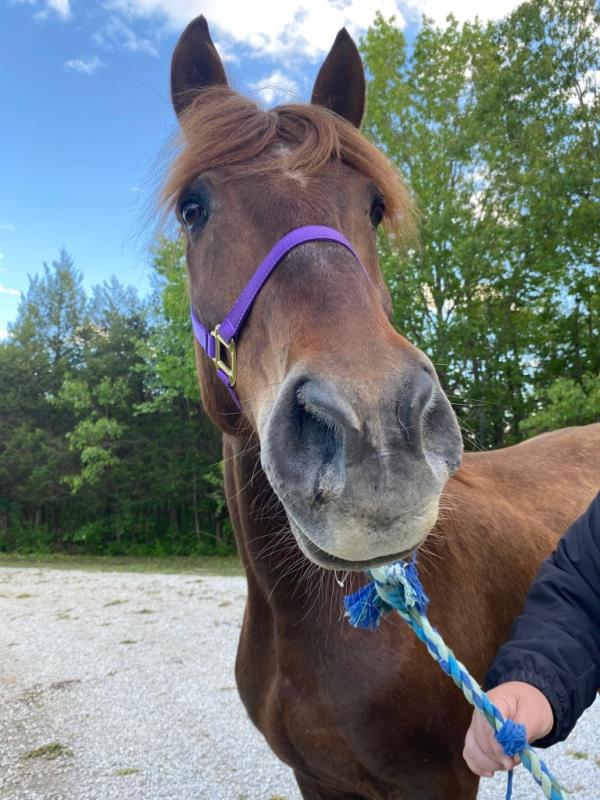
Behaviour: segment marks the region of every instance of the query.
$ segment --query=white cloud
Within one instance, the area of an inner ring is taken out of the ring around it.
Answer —
[[[284,102],[299,102],[299,88],[295,81],[285,75],[280,70],[274,70],[270,76],[255,82],[248,84],[250,89],[262,100],[268,105],[272,105]]]
[[[414,0],[302,0],[301,5],[295,0],[257,0],[253,4],[243,0],[142,0],[106,0],[101,4],[110,14],[108,21],[94,36],[97,42],[109,45],[118,45],[131,52],[142,52],[157,55],[157,42],[163,31],[150,38],[138,35],[131,26],[136,19],[158,19],[178,32],[198,14],[203,13],[209,21],[213,38],[218,40],[225,61],[238,61],[238,55],[232,52],[232,46],[246,44],[258,55],[279,58],[299,55],[316,59],[328,51],[338,30],[345,26],[354,37],[358,37],[373,22],[376,12],[381,12],[386,19],[395,15],[398,26],[403,27],[407,18],[418,19],[423,13],[442,24],[450,12],[462,21],[478,16],[483,20],[502,17],[519,5],[521,0]],[[36,15],[47,16],[51,11],[66,20],[72,17],[70,0],[12,0],[39,10]]]
[[[243,0],[231,0],[225,4],[222,0],[108,0],[111,9],[130,18],[145,18],[159,15],[175,30],[181,30],[193,18],[201,13],[207,18],[213,38],[230,48],[232,44],[246,43],[258,55],[270,55],[276,57],[297,54],[316,58],[328,51],[338,30],[344,26],[356,37],[371,24],[378,10],[386,17],[396,15],[399,24],[403,24],[403,18],[395,0],[306,0],[300,5],[294,0],[257,0],[254,4]]]
[[[3,339],[7,338],[9,337],[9,333],[6,329],[2,328],[0,328],[0,340]]]
[[[19,297],[21,296],[21,292],[20,290],[12,289],[0,285],[0,294],[5,294],[10,296]]]
[[[157,46],[153,41],[145,37],[138,35],[132,28],[116,15],[112,14],[107,23],[94,34],[93,39],[99,44],[109,47],[117,47],[134,53],[141,52],[154,56],[158,54]]]
[[[395,16],[398,25],[403,27],[407,16],[417,20],[423,13],[441,24],[450,12],[461,20],[472,19],[477,15],[482,19],[499,18],[514,9],[522,0],[496,0],[492,3],[487,0],[444,0],[302,0],[301,5],[295,0],[257,0],[253,3],[242,0],[154,0],[106,0],[106,6],[115,14],[119,14],[130,22],[136,18],[161,17],[173,29],[179,31],[193,18],[201,13],[208,19],[213,38],[230,59],[238,57],[230,55],[232,45],[246,44],[258,55],[279,58],[300,55],[316,59],[328,51],[339,29],[345,26],[354,37],[358,37],[373,21],[378,10],[386,18]]]
[[[64,62],[64,66],[69,70],[85,74],[90,76],[94,74],[99,68],[103,66],[103,62],[96,54],[87,59],[75,58]]]
[[[223,42],[219,41],[214,41],[215,46],[221,58],[224,63],[232,63],[239,64],[240,60],[239,56],[232,51],[229,45],[227,45]]]
[[[36,11],[34,15],[35,19],[44,19],[49,16],[49,12],[53,12],[64,20],[68,20],[71,16],[70,0],[42,0],[41,6],[41,10]],[[16,4],[29,6],[33,8],[38,9],[40,5],[37,0],[13,0]]]
[[[3,223],[5,224],[0,224],[0,231],[9,231],[11,232],[15,230],[15,226],[11,223]]]
[[[70,17],[70,0],[47,0],[47,6],[51,9],[55,11],[60,16],[66,19]]]
[[[473,20],[476,16],[483,20],[498,19],[504,16],[521,4],[523,0],[496,0],[492,2],[486,0],[435,0],[402,0],[400,6],[413,16],[420,17],[423,13],[439,24],[443,23],[449,14],[453,14],[460,21]]]

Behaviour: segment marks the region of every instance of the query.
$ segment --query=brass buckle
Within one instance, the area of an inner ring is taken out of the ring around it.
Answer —
[[[211,334],[215,343],[215,354],[212,360],[217,370],[221,370],[228,378],[230,388],[234,386],[237,378],[237,357],[235,343],[232,338],[228,343],[219,335],[219,325],[216,325]],[[223,351],[227,352],[228,361],[223,360]]]

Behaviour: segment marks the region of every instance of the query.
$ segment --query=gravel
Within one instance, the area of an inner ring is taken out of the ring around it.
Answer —
[[[209,577],[1,568],[0,575],[0,800],[206,800],[301,800],[290,770],[277,760],[247,718],[235,688],[233,668],[245,594],[245,579],[234,577]],[[600,703],[585,714],[567,743],[548,750],[548,761],[576,800],[597,800],[600,795]],[[530,777],[520,768],[515,775],[514,800],[538,800],[542,795]],[[483,781],[478,800],[497,800],[504,797],[505,778]]]

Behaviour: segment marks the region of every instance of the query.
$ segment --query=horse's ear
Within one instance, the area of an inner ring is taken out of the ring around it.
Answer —
[[[207,22],[204,16],[199,16],[188,25],[179,38],[173,54],[171,66],[171,97],[173,106],[178,117],[182,114],[203,88],[216,85],[222,85],[227,86],[227,79],[221,59],[211,39]]]
[[[331,49],[318,74],[313,90],[311,102],[329,108],[350,122],[356,127],[360,127],[365,107],[365,79],[363,65],[357,47],[345,28],[339,32]]]

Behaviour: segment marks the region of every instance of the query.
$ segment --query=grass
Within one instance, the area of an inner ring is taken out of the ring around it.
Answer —
[[[22,554],[0,553],[0,567],[48,568],[62,570],[81,570],[105,572],[120,572],[232,576],[244,575],[238,556],[176,557],[148,557],[144,558],[129,556],[92,556],[53,554]]]
[[[133,767],[122,768],[117,770],[114,774],[119,777],[123,777],[140,773],[140,769]]]
[[[588,759],[588,755],[586,752],[574,750],[567,750],[567,754],[572,757],[578,759],[583,760]]]
[[[43,758],[47,760],[53,760],[61,756],[68,757],[73,757],[73,752],[67,747],[58,742],[52,742],[34,749],[24,754],[23,758],[28,759]]]

